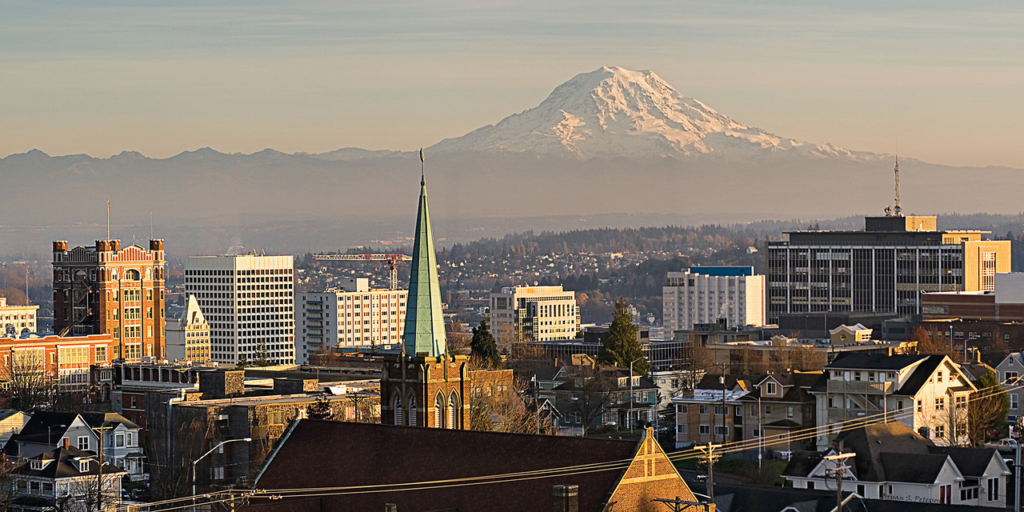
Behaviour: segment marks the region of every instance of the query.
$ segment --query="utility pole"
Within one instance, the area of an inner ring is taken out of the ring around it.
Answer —
[[[709,502],[699,502],[682,500],[678,495],[673,499],[656,498],[651,501],[663,503],[672,507],[673,512],[681,512],[684,506],[687,507],[696,507],[703,506],[705,511],[709,509]]]
[[[1020,475],[1021,467],[1021,444],[1018,442],[1015,452],[1015,461],[1013,474],[1015,479],[1015,499],[1014,504],[1015,508],[1015,512],[1021,512],[1021,473]]]
[[[700,450],[702,454],[700,460],[706,462],[708,467],[707,490],[710,502],[714,502],[714,487],[713,466],[714,462],[721,456],[714,454],[714,450],[721,447],[723,445],[714,445],[710,442],[705,446],[696,446],[696,449]]]
[[[723,411],[722,436],[722,441],[723,445],[726,442],[727,422],[726,390],[726,384],[725,373],[719,378],[723,389],[723,395],[722,399]]]
[[[92,430],[99,432],[99,452],[98,450],[99,457],[98,480],[97,499],[97,510],[102,511],[103,475],[104,453],[104,439],[105,431],[111,430],[114,427],[97,427]]]
[[[845,464],[846,459],[854,457],[856,453],[842,453],[841,448],[839,448],[839,453],[830,456],[826,456],[825,459],[835,463],[836,467],[830,470],[835,475],[837,484],[837,499],[836,512],[841,512],[842,504],[842,481],[843,471],[850,469]]]

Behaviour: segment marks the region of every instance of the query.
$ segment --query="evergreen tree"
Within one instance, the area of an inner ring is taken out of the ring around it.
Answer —
[[[646,376],[649,370],[649,364],[639,343],[638,336],[639,329],[632,321],[632,316],[624,299],[620,299],[615,303],[612,322],[607,333],[602,342],[598,357],[598,363],[613,365],[620,368],[630,368],[630,362],[634,361],[632,366],[634,373]]]
[[[247,358],[245,354],[241,354],[236,365],[239,368],[244,368],[250,365]]]
[[[495,339],[489,329],[488,321],[485,316],[481,321],[480,325],[472,330],[473,334],[470,346],[472,355],[481,358],[493,367],[500,367],[501,363],[501,359]]]
[[[254,366],[262,367],[271,366],[272,363],[269,356],[269,353],[264,342],[260,341],[256,352],[254,361],[253,362]]]
[[[329,420],[333,419],[334,414],[333,413],[330,402],[326,395],[319,395],[315,401],[307,406],[306,412],[308,419]]]

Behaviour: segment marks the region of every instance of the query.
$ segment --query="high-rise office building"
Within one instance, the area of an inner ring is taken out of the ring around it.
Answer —
[[[768,322],[776,322],[780,314],[834,311],[888,313],[909,315],[921,313],[920,297],[923,292],[954,291],[993,291],[995,274],[1011,271],[1010,241],[984,240],[985,230],[939,231],[936,216],[902,216],[897,208],[895,212],[890,208],[884,217],[866,217],[865,231],[805,231],[789,232],[787,241],[772,241],[767,244],[767,278]]]
[[[765,300],[764,296],[765,276],[753,274],[753,267],[728,266],[724,267],[692,267],[682,272],[669,272],[663,291],[663,325],[668,333],[677,330],[690,330],[698,323],[714,323],[726,318],[729,326],[762,326],[765,320]]]
[[[406,310],[407,290],[370,289],[368,278],[350,278],[343,281],[341,289],[318,293],[297,293],[296,316],[298,359],[300,364],[308,363],[310,356],[322,352],[333,353],[338,347],[373,347],[385,349],[396,347],[401,343]]]
[[[243,358],[250,363],[257,359],[264,350],[271,364],[295,364],[295,339],[293,289],[293,256],[265,256],[248,254],[229,256],[208,256],[188,257],[185,266],[185,295],[194,295],[210,327],[211,356],[213,361],[236,364]]]
[[[53,268],[54,331],[59,335],[74,334],[112,334],[115,340],[113,359],[122,358],[129,362],[139,362],[144,355],[161,359],[165,357],[164,283],[165,275],[164,240],[149,240],[149,250],[133,245],[122,249],[120,240],[97,240],[95,246],[68,249],[68,241],[53,241]]]
[[[580,315],[574,291],[565,291],[560,286],[549,286],[504,287],[500,293],[491,293],[489,314],[490,328],[496,339],[505,342],[519,342],[565,340],[575,339],[580,329]]]
[[[166,331],[166,359],[175,361],[180,360],[198,362],[203,362],[211,360],[210,327],[195,297],[189,295],[185,310],[180,318],[168,323]]]

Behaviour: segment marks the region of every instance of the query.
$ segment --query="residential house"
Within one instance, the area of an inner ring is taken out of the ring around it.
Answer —
[[[4,452],[7,456],[22,459],[32,458],[41,453],[50,451],[65,444],[83,451],[98,454],[101,446],[100,439],[102,434],[103,461],[124,469],[132,481],[148,481],[143,450],[140,440],[140,427],[119,414],[113,413],[70,413],[36,412],[20,432],[12,437],[4,447]]]
[[[593,428],[602,426],[620,429],[629,429],[654,423],[657,419],[657,387],[652,382],[638,374],[631,375],[629,370],[605,366],[592,367],[579,366],[566,369],[564,373],[558,372],[567,379],[552,389],[556,408],[563,413],[560,423],[560,430],[567,435],[581,435]]]
[[[411,511],[422,510],[486,510],[490,512],[549,510],[560,512],[594,512],[615,510],[645,512],[665,511],[665,505],[652,500],[662,498],[698,501],[655,439],[653,429],[646,429],[640,441],[601,439],[318,421],[302,419],[291,424],[253,484],[259,489],[289,489],[369,486],[387,491],[386,483],[464,481],[473,485],[443,485],[403,487],[402,492],[324,493],[314,497],[300,494],[257,494],[250,496],[248,508],[255,512],[326,510],[342,512],[385,510]],[[561,466],[595,467],[615,463],[608,470],[542,473]],[[322,457],[326,450],[344,452],[343,457]],[[527,478],[499,477],[507,474],[532,475]]]
[[[999,452],[991,448],[967,448],[939,446],[896,420],[842,431],[836,439],[837,447],[821,453],[802,452],[794,456],[782,474],[796,489],[832,489],[837,462],[826,458],[839,452],[854,453],[854,457],[846,459],[843,477],[846,486],[860,497],[885,500],[998,508],[1006,507],[1010,471]]]
[[[1024,417],[1024,403],[1022,403],[1021,398],[1024,393],[1021,386],[1022,383],[1021,378],[1024,374],[1024,355],[1020,352],[1014,352],[1007,355],[995,368],[997,379],[1002,387],[1007,390],[1010,404],[1008,415],[1008,422],[1011,426],[1015,426],[1019,418]]]
[[[871,419],[888,419],[898,421],[939,444],[947,444],[951,441],[967,441],[967,405],[970,394],[978,389],[956,363],[942,355],[890,355],[853,353],[839,357],[826,367],[824,374],[809,391],[816,399],[816,421],[820,434],[817,439],[818,451],[827,449],[841,429],[843,421]]]
[[[31,413],[24,412],[10,409],[4,409],[0,411],[0,449],[14,435],[18,434],[28,422],[31,417]]]
[[[743,439],[764,438],[760,448],[764,450],[789,453],[795,450],[810,448],[814,444],[813,440],[793,440],[796,433],[815,427],[815,398],[809,391],[821,376],[822,372],[797,372],[766,375],[754,384],[751,392],[739,399],[744,405],[743,415],[746,419],[747,433]]]
[[[12,470],[13,498],[9,510],[47,512],[55,510],[106,510],[116,508],[121,502],[121,483],[126,472],[110,463],[98,464],[95,454],[72,447],[65,438],[63,446],[51,451],[42,452],[20,463]],[[97,484],[102,476],[102,493],[97,496]],[[102,501],[97,503],[97,497]]]

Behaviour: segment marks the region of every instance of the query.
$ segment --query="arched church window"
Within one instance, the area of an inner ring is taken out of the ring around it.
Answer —
[[[445,428],[444,424],[445,422],[445,411],[446,409],[444,396],[439,392],[436,397],[435,401],[434,410],[434,415],[436,419],[436,428]]]
[[[404,421],[402,403],[402,399],[400,395],[396,394],[394,398],[393,404],[394,416],[394,424],[399,426],[404,425]]]
[[[451,429],[455,429],[459,427],[459,421],[460,400],[458,394],[454,391],[450,394],[448,414],[448,419],[446,427]]]

